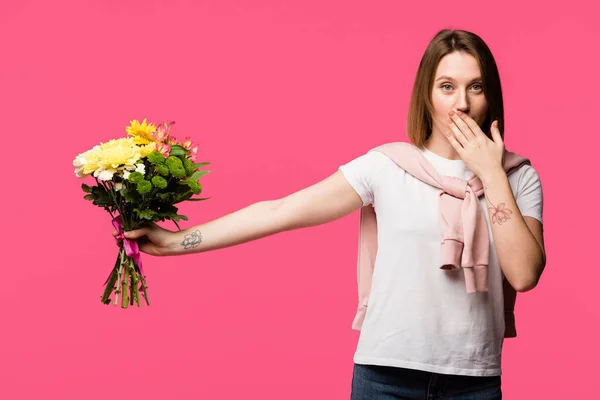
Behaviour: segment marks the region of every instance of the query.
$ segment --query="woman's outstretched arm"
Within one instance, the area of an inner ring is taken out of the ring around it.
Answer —
[[[125,233],[128,239],[139,239],[140,251],[158,256],[179,255],[208,251],[237,245],[285,231],[324,224],[343,217],[361,208],[363,204],[360,197],[348,182],[339,169],[333,174],[318,183],[276,200],[261,201],[219,218],[181,231],[170,231],[153,224],[147,227]]]

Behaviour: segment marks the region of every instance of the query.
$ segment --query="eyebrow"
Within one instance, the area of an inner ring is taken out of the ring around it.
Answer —
[[[455,81],[453,78],[446,76],[442,76],[437,79],[436,78],[436,82],[440,80],[444,80]],[[479,81],[482,81],[482,79],[481,77],[477,77],[473,79],[469,82]]]

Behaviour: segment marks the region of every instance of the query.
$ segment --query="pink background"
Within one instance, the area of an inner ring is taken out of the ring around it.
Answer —
[[[174,120],[177,137],[191,135],[200,146],[199,161],[212,161],[212,173],[201,180],[210,202],[184,204],[180,209],[191,219],[187,226],[203,223],[261,200],[278,198],[323,179],[347,161],[386,141],[405,140],[405,117],[412,84],[421,55],[436,31],[446,27],[473,30],[489,44],[499,64],[505,97],[507,148],[530,157],[543,179],[548,267],[537,289],[519,296],[517,307],[519,338],[505,342],[503,388],[507,399],[595,398],[599,350],[597,230],[598,158],[598,45],[600,37],[596,5],[571,0],[567,9],[545,2],[468,2],[330,1],[75,1],[3,0],[0,4],[0,105],[3,132],[2,225],[0,396],[5,399],[348,399],[350,391],[352,358],[359,333],[349,329],[356,305],[356,260],[358,213],[326,225],[277,235],[232,248],[180,258],[145,258],[151,307],[123,309],[101,304],[98,300],[117,251],[108,214],[84,201],[71,164],[75,155],[102,141],[123,136],[130,119]]]

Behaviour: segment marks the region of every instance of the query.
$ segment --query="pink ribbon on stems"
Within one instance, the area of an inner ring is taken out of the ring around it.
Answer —
[[[122,240],[125,249],[126,255],[132,258],[139,268],[141,274],[143,278],[144,274],[142,264],[141,255],[138,244],[136,239],[129,239],[124,236],[124,232],[122,228],[122,221],[121,216],[118,216],[112,220],[112,224],[119,234],[115,237]],[[106,284],[110,278],[110,274],[105,283]]]

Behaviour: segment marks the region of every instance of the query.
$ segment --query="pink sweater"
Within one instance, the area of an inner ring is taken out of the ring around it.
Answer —
[[[441,246],[441,258],[439,266],[440,270],[450,270],[463,269],[467,293],[487,291],[487,269],[489,261],[489,251],[490,241],[487,223],[478,199],[485,193],[480,179],[475,175],[468,181],[448,176],[440,176],[435,169],[416,146],[405,142],[393,142],[376,147],[370,151],[382,152],[408,173],[423,182],[440,189],[440,218],[443,235]],[[360,220],[358,265],[357,270],[359,304],[351,329],[360,330],[366,313],[371,286],[371,282],[377,250],[377,225],[375,211],[371,204],[361,209]],[[504,337],[516,337],[514,310],[516,299],[516,292],[505,278],[503,284],[506,331]],[[504,169],[508,176],[526,164],[530,164],[530,160],[514,153],[505,151]]]

